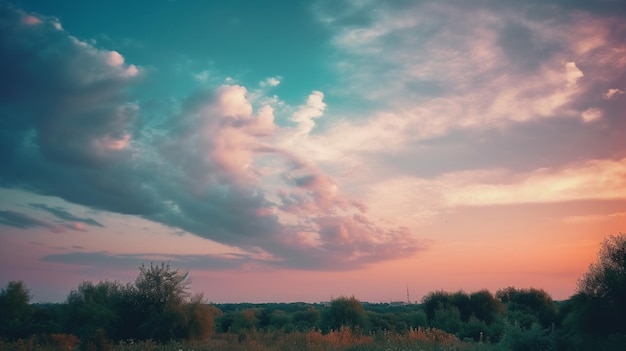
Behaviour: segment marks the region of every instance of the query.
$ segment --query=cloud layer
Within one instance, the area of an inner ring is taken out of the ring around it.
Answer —
[[[161,116],[148,128],[140,121],[141,111],[129,90],[141,77],[143,69],[127,63],[119,52],[100,49],[65,32],[56,19],[26,13],[4,4],[0,8],[0,51],[5,58],[0,73],[4,78],[0,84],[2,123],[0,152],[4,169],[0,176],[0,186],[21,188],[98,209],[143,217],[215,241],[242,249],[249,254],[246,260],[273,266],[308,269],[342,270],[360,267],[368,263],[409,256],[423,247],[408,229],[385,225],[366,214],[364,206],[341,192],[330,176],[292,151],[278,147],[277,139],[295,140],[306,136],[315,126],[313,120],[324,114],[323,92],[313,91],[304,105],[297,108],[292,118],[297,128],[281,128],[274,121],[274,109],[269,103],[258,106],[244,86],[226,85],[194,94],[184,101],[179,112]],[[103,225],[96,220],[74,216],[63,208],[31,203],[32,208],[45,211],[60,219],[77,223],[80,228]],[[2,224],[23,227],[45,224],[17,213],[4,211]],[[280,80],[273,78],[263,84],[277,86]],[[47,259],[59,262],[60,257],[54,256]],[[65,257],[80,261],[80,257]]]

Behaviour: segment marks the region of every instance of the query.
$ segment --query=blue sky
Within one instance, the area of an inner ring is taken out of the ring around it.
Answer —
[[[626,4],[622,1],[266,1],[190,1],[85,2],[69,1],[0,1],[0,76],[0,198],[1,282],[23,278],[38,300],[61,300],[81,279],[132,279],[139,264],[167,260],[198,277],[192,287],[215,301],[318,301],[345,294],[372,301],[402,298],[407,283],[418,295],[437,289],[493,290],[511,285],[543,287],[559,299],[570,296],[604,236],[624,231],[626,211]]]

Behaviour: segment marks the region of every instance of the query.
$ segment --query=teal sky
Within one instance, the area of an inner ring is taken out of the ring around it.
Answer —
[[[49,2],[45,1],[22,2],[26,8],[46,14],[53,13],[65,26],[72,29],[72,34],[87,41],[95,41],[96,45],[123,53],[126,60],[147,69],[150,73],[146,83],[154,90],[154,99],[160,99],[163,95],[184,96],[198,87],[199,82],[193,79],[194,75],[206,76],[206,84],[220,84],[229,76],[245,86],[256,85],[265,78],[279,76],[284,78],[276,91],[286,101],[296,104],[313,89],[323,89],[333,85],[333,65],[326,60],[332,53],[330,29],[320,23],[316,17],[314,4],[307,1],[272,1],[266,2],[244,1],[166,1],[139,1],[129,4],[123,1],[92,2],[74,1]]]
[[[570,297],[604,236],[626,231],[626,7],[625,1],[375,1],[371,0],[313,1],[77,1],[0,0],[0,275],[0,283],[19,278],[32,288],[36,301],[61,301],[81,280],[132,279],[139,264],[165,260],[192,272],[193,288],[215,302],[262,301],[319,301],[348,294],[369,301],[403,300],[408,285],[417,299],[427,291],[540,286],[559,299]]]

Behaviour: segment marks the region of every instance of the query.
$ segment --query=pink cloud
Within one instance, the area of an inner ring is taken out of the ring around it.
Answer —
[[[323,101],[324,95],[321,91],[313,91],[308,97],[305,105],[299,107],[299,108],[292,116],[291,120],[298,123],[298,134],[309,134],[315,125],[314,119],[321,117],[326,109],[326,105]]]
[[[22,23],[26,24],[27,25],[37,25],[42,23],[42,20],[34,16],[30,15],[24,15],[22,18]]]
[[[123,65],[124,64],[124,60],[123,56],[116,51],[111,51],[106,54],[106,61],[109,65],[114,67]]]

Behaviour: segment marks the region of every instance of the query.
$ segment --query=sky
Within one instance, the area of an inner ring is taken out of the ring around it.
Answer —
[[[626,231],[626,2],[621,0],[580,0],[380,1],[366,0],[260,1],[140,0],[134,1],[0,0],[0,267],[0,284],[23,279],[36,302],[61,302],[81,281],[133,281],[141,264],[166,262],[190,274],[190,288],[212,302],[318,302],[345,295],[372,302],[405,301],[419,301],[427,292],[532,287],[544,289],[558,300],[574,295],[577,282],[594,260],[603,237]]]

